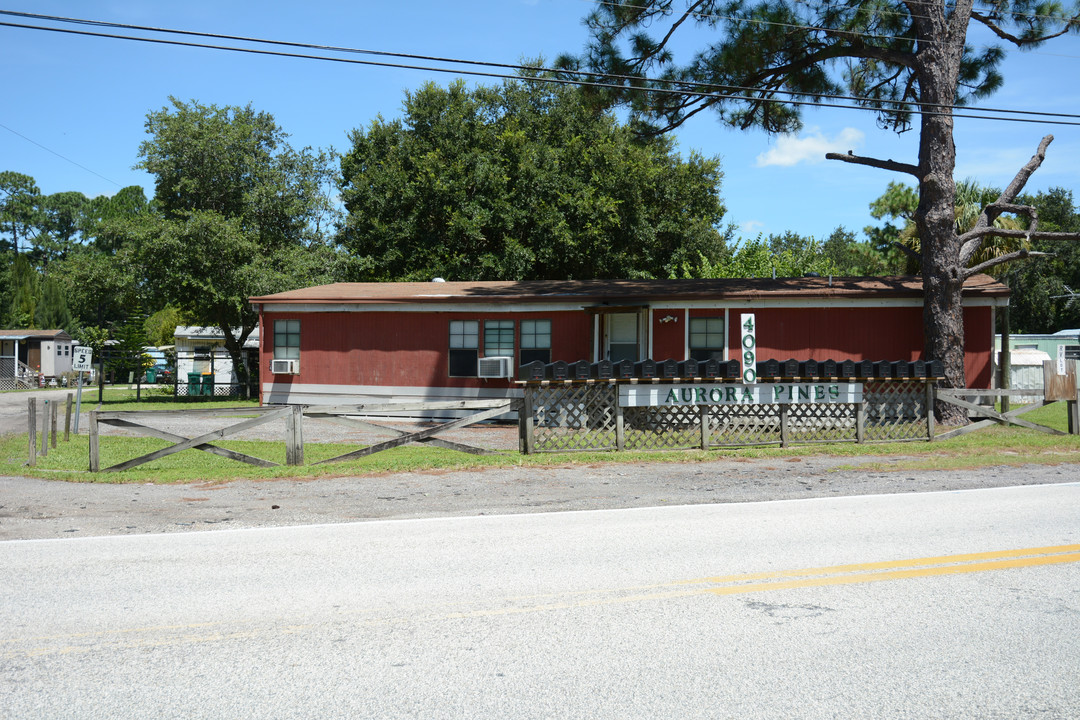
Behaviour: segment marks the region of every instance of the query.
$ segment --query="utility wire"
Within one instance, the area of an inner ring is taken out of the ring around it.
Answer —
[[[0,127],[30,143],[94,175],[114,185],[119,188],[122,187],[119,183],[87,167],[36,141],[1,123]]]
[[[682,88],[699,89],[712,95],[718,91],[729,93],[759,93],[761,88],[721,85],[685,80],[675,81],[657,80],[636,76],[575,70],[559,70],[536,66],[490,62],[407,53],[403,53],[295,42],[214,33],[143,26],[122,23],[0,10],[0,15],[9,15],[33,19],[185,36],[333,52],[400,58],[420,61],[536,72],[547,72],[606,80],[641,82],[662,82]],[[895,105],[900,110],[910,107],[928,108],[934,110],[954,109],[964,113],[977,111],[1025,116],[1079,118],[1078,114],[1060,113],[967,106],[956,107],[902,100],[874,99],[851,95],[817,94],[817,98],[830,101],[880,102],[889,105]],[[770,92],[774,94],[795,96],[799,93],[777,89]],[[780,102],[766,98],[753,98],[759,101]],[[644,91],[654,91],[656,88],[640,88]],[[623,86],[602,85],[599,87],[625,87]],[[738,99],[733,96],[720,99]],[[492,77],[506,78],[501,74]],[[875,110],[861,107],[854,109]],[[411,69],[415,66],[400,66]]]
[[[651,86],[626,86],[619,84],[568,79],[564,77],[525,77],[521,75],[364,60],[223,45],[189,42],[171,39],[153,38],[6,22],[0,22],[2,26],[84,36],[261,55],[391,68],[563,85],[622,90],[655,94],[698,97],[706,99],[781,103],[798,106],[823,107],[879,112],[876,108],[806,100],[780,100],[773,97],[750,97],[735,94]],[[711,87],[707,84],[651,79],[632,76],[612,76],[581,71],[568,71],[467,60],[324,46],[174,30],[123,26],[128,29],[177,34],[246,42],[403,58],[445,63],[570,74],[645,82]],[[1004,117],[970,114],[973,110],[1028,116],[1080,118],[1080,115],[999,109],[953,107],[951,113],[926,109],[934,105],[911,111],[918,114],[1039,124],[1076,125],[1080,126],[1080,122],[1039,119],[1032,117]],[[820,99],[838,98],[869,102],[880,102],[898,105],[900,112],[909,106],[920,107],[920,103],[845,96],[815,95]],[[104,26],[117,25],[98,21],[58,19],[62,22]],[[735,88],[747,92],[760,92],[761,88]],[[0,11],[0,15],[27,15],[9,11]],[[774,94],[797,95],[789,91],[775,90]]]

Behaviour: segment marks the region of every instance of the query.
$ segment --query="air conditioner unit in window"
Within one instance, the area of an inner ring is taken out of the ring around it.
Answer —
[[[478,377],[485,378],[510,378],[512,374],[513,357],[497,356],[495,357],[489,357],[479,358],[478,363]]]
[[[298,374],[299,370],[299,361],[296,359],[271,359],[271,374]]]

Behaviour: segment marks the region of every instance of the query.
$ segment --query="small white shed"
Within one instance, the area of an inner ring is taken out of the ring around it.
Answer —
[[[1043,387],[1043,364],[1052,359],[1048,353],[1037,349],[1018,348],[1011,351],[1010,358],[1011,367],[1009,387],[1013,389],[1030,389],[1034,391],[1033,395],[1041,395]]]

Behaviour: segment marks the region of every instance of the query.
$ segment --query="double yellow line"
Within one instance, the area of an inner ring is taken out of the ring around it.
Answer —
[[[603,589],[506,599],[497,606],[433,615],[427,619],[472,618],[531,613],[712,595],[735,595],[815,587],[848,585],[1070,563],[1080,561],[1080,545],[1056,546],[889,561],[699,578],[645,586]]]
[[[914,559],[831,566],[815,568],[702,578],[683,582],[688,585],[709,585],[715,587],[701,588],[697,592],[721,595],[732,595],[777,590],[870,583],[895,580],[963,574],[1019,568],[1062,564],[1080,561],[1080,545],[1062,545],[1033,548],[953,555]]]
[[[439,606],[388,616],[363,612],[350,617],[348,612],[335,620],[366,627],[526,614],[712,595],[725,596],[804,588],[847,585],[1073,563],[1080,561],[1080,545],[1053,546],[944,556],[709,577],[644,586],[612,588],[507,598],[486,598],[476,606],[454,609]],[[302,624],[283,619],[270,623],[246,621],[236,623],[214,622],[166,626],[127,628],[43,637],[13,637],[0,640],[0,659],[70,654],[105,649],[148,648],[171,645],[193,645],[199,643],[242,640],[277,635],[304,633],[320,626],[317,622]]]

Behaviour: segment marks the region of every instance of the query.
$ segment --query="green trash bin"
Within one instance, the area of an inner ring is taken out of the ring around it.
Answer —
[[[157,382],[157,375],[158,371],[157,368],[150,368],[146,370],[145,381],[147,383],[152,384]]]
[[[202,375],[202,394],[211,398],[214,394],[214,375],[210,374]]]
[[[191,397],[201,395],[202,391],[202,375],[199,373],[188,373],[188,396]]]

